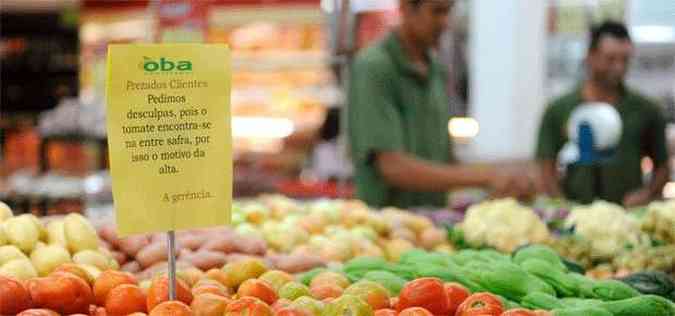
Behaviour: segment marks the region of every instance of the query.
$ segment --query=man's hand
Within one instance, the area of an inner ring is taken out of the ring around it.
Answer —
[[[652,199],[652,194],[648,188],[643,188],[638,190],[630,192],[624,196],[623,203],[624,207],[628,208],[645,205],[649,203]]]
[[[530,199],[535,194],[535,189],[532,180],[526,172],[497,172],[492,178],[490,185],[492,189],[492,197],[497,198],[512,197],[524,200]]]

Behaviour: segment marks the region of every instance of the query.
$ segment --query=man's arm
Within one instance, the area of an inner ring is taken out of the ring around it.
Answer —
[[[544,192],[548,195],[552,197],[558,197],[562,196],[561,191],[559,184],[560,179],[558,170],[556,164],[558,163],[554,160],[550,159],[546,159],[539,162],[540,168],[541,181],[543,186]]]
[[[492,190],[492,195],[496,197],[528,197],[532,192],[531,180],[522,173],[514,173],[498,172],[492,167],[478,167],[441,164],[420,159],[405,153],[390,151],[377,153],[374,162],[379,172],[386,182],[395,187],[406,190],[440,192],[446,192],[451,189],[465,186],[484,187]]]

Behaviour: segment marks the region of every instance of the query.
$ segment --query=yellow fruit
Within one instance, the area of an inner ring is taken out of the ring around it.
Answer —
[[[2,223],[2,224],[9,243],[16,246],[25,253],[30,253],[34,248],[39,238],[39,232],[35,225],[29,217],[21,216],[9,218]]]
[[[56,268],[62,264],[71,262],[71,256],[65,248],[55,245],[48,245],[34,250],[30,257],[35,268],[40,276],[45,276],[52,272]]]
[[[80,264],[87,264],[96,267],[100,270],[104,271],[110,269],[110,258],[97,251],[93,250],[83,250],[76,253],[73,257],[73,262]]]
[[[47,240],[48,244],[56,245],[60,245],[67,248],[68,244],[65,235],[64,228],[64,224],[63,220],[56,220],[51,222],[46,226],[47,234],[48,235]]]
[[[26,280],[37,277],[38,275],[30,260],[26,259],[16,259],[8,262],[0,266],[0,275],[7,276],[22,280]]]
[[[245,259],[240,261],[228,263],[222,269],[226,276],[226,287],[235,288],[237,287],[246,280],[256,278],[266,272],[267,268],[261,260],[255,259]]]
[[[21,217],[27,217],[33,224],[35,228],[38,232],[38,237],[40,241],[47,241],[47,232],[45,228],[40,221],[35,215],[31,214],[25,214],[18,216]]]
[[[13,217],[13,215],[12,211],[9,207],[8,205],[3,202],[0,201],[0,222],[2,222],[7,219]]]
[[[11,245],[6,245],[8,246],[1,246],[0,249],[0,265],[2,265],[12,260],[19,259],[28,259],[28,257],[15,246]]]
[[[6,245],[8,242],[6,235],[4,231],[4,229],[2,225],[0,225],[0,246]]]
[[[98,279],[102,272],[101,270],[94,266],[93,266],[86,264],[76,264],[83,269],[91,276],[91,280],[95,280]]]
[[[69,250],[73,253],[77,253],[83,250],[97,250],[99,246],[99,240],[96,231],[93,227],[82,215],[75,213],[71,213],[64,218],[64,231]]]

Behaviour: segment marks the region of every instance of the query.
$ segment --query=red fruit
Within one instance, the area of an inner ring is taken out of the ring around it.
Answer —
[[[277,293],[271,285],[265,281],[257,279],[249,279],[242,283],[238,288],[237,293],[240,297],[249,296],[257,298],[269,305],[273,304],[277,301],[278,297]]]
[[[444,287],[449,298],[450,306],[449,311],[449,315],[454,315],[456,312],[460,304],[464,302],[470,295],[470,291],[462,285],[454,282],[444,283]]]
[[[32,306],[32,302],[30,294],[24,285],[19,280],[12,278],[0,275],[0,315],[12,315],[17,314],[22,311],[28,309]]]
[[[60,316],[59,314],[55,312],[48,309],[28,309],[18,314],[17,316]]]
[[[335,284],[319,284],[311,287],[310,292],[313,297],[319,300],[323,300],[327,298],[336,298],[341,296],[344,290],[344,289],[339,286]]]
[[[380,309],[375,311],[374,314],[374,316],[397,316],[397,312],[393,309],[385,308],[384,309]]]
[[[400,316],[433,316],[433,314],[424,308],[420,307],[411,307],[405,309],[398,314]]]
[[[273,314],[276,316],[312,316],[306,311],[301,309],[290,307],[285,307],[280,309]]]
[[[431,313],[437,315],[447,315],[450,308],[450,304],[448,295],[441,280],[437,278],[420,278],[415,280],[408,282],[400,292],[399,299],[396,309],[399,313],[403,310],[410,307],[422,307]]]
[[[475,293],[467,298],[459,307],[456,316],[500,316],[503,312],[503,306],[499,298],[489,293]]]
[[[500,315],[501,316],[536,316],[537,314],[533,311],[521,308],[515,308],[517,309],[512,309],[505,312]]]
[[[287,299],[281,298],[280,298],[272,305],[271,306],[272,311],[276,313],[279,310],[285,307],[289,307],[292,303],[293,302]]]
[[[225,316],[245,315],[268,316],[272,316],[272,311],[270,307],[264,302],[259,299],[254,297],[246,296],[247,297],[242,297],[230,303],[227,307],[225,311]]]
[[[69,273],[63,273],[56,276],[52,276],[32,279],[27,282],[26,286],[31,295],[34,306],[43,308],[47,308],[63,314],[85,313],[89,311],[89,307],[94,301],[94,296],[87,282],[76,276]]]
[[[147,309],[150,313],[158,304],[169,301],[169,281],[167,276],[161,276],[154,279],[146,295],[146,301]],[[193,300],[193,296],[188,286],[180,279],[176,279],[176,296],[178,301],[180,301],[189,306]],[[168,306],[173,308],[175,304]]]

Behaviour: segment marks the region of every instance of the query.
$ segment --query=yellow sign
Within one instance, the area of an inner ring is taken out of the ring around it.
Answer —
[[[232,167],[230,113],[230,54],[227,46],[202,44],[135,44],[131,45],[110,45],[108,53],[107,100],[107,126],[114,201],[117,217],[118,233],[123,236],[137,233],[156,232],[229,224],[232,189]]]

